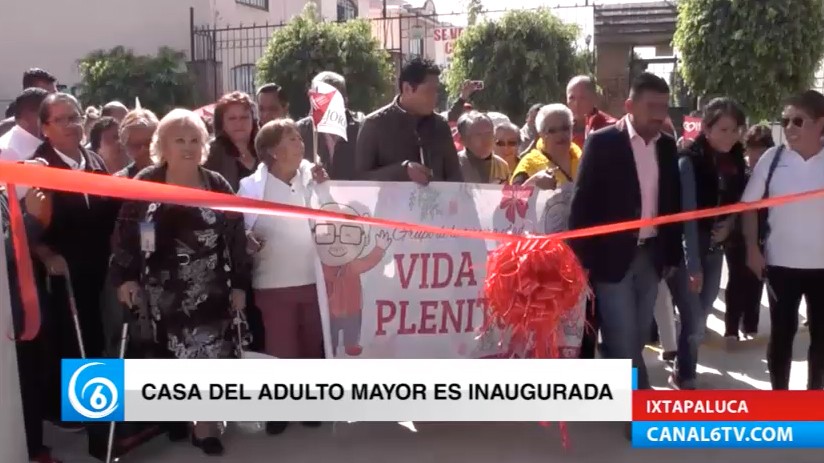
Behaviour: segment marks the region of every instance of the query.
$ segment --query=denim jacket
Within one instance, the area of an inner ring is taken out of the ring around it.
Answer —
[[[737,145],[728,153],[713,153],[705,137],[701,134],[692,146],[679,153],[679,166],[681,185],[682,211],[688,211],[732,204],[738,202],[746,184],[746,174],[742,147]],[[690,274],[701,273],[701,257],[711,250],[711,236],[714,223],[724,217],[713,218],[687,221],[684,225],[684,250],[686,266]]]

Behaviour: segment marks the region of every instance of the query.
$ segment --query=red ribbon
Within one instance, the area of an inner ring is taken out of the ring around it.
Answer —
[[[11,235],[17,268],[17,274],[23,310],[23,330],[19,337],[20,341],[29,341],[35,338],[39,331],[41,323],[41,317],[35,280],[24,220],[16,190],[14,184],[8,184],[7,191],[9,207]]]
[[[177,186],[40,166],[0,161],[0,182],[9,184],[12,228],[15,238],[15,254],[21,274],[20,283],[27,323],[26,337],[32,336],[31,327],[39,325],[39,313],[33,279],[23,276],[32,274],[21,211],[16,201],[12,200],[12,184],[35,186],[45,189],[152,202],[160,202],[238,212],[357,223],[458,237],[491,240],[507,243],[532,238],[502,233],[471,230],[449,229],[428,225],[352,215],[250,199],[231,195]],[[750,203],[743,203],[658,217],[651,219],[642,219],[562,232],[540,237],[544,240],[562,240],[599,235],[741,212],[824,196],[824,189],[770,198]]]
[[[509,242],[530,238],[511,234],[485,231],[441,228],[436,226],[339,213],[245,198],[197,189],[70,170],[0,161],[0,183],[11,183],[39,187],[44,189],[113,197],[130,200],[160,202],[238,212],[365,224],[376,226],[431,233],[448,236]],[[686,212],[648,219],[642,219],[561,232],[542,237],[563,240],[593,236],[698,219],[743,212],[808,199],[824,197],[824,189],[769,198],[749,203],[743,203]]]

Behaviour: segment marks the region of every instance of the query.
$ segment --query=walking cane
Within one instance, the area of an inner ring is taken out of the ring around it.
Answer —
[[[79,315],[71,277],[67,268],[65,276],[66,287],[70,311],[71,311],[77,339],[81,358],[86,359],[85,347],[84,345],[82,331],[79,319]]]
[[[116,423],[113,421],[109,423],[108,441],[107,450],[106,463],[112,463],[113,446],[114,442],[115,428]],[[120,359],[124,359],[127,345],[129,323],[126,321],[122,326],[120,343],[119,356]]]

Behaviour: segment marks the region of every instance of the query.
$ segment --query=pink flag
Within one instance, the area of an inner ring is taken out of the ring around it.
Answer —
[[[328,84],[321,82],[317,87],[309,91],[309,96],[312,109],[312,116],[317,132],[336,135],[347,141],[347,124],[345,103],[343,97],[338,90]]]

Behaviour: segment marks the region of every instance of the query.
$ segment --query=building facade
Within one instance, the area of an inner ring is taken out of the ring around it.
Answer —
[[[15,2],[15,8],[5,8],[0,16],[0,38],[7,46],[0,69],[0,109],[4,109],[22,90],[22,73],[32,67],[44,68],[56,76],[60,84],[70,91],[80,83],[77,61],[92,51],[123,46],[139,54],[152,54],[164,46],[185,52],[190,61],[195,44],[190,25],[209,25],[214,29],[238,29],[243,25],[270,25],[267,30],[271,33],[276,24],[282,24],[301,12],[308,2],[314,1],[323,17],[328,20],[342,20],[368,16],[370,0],[84,0],[77,2],[46,0],[31,0],[24,2]],[[221,84],[217,92],[234,89],[248,90],[250,71],[262,51],[244,46],[244,52],[237,55],[238,61],[230,67],[219,56]],[[250,39],[235,34],[224,43],[227,53],[234,52],[233,48]],[[261,40],[265,43],[269,35],[262,35]]]
[[[431,60],[442,66],[447,66],[450,60],[454,43],[457,38],[463,31],[464,27],[452,25],[449,16],[437,13],[433,0],[371,0],[370,14],[374,37],[391,53],[397,64],[413,57],[420,56]]]

